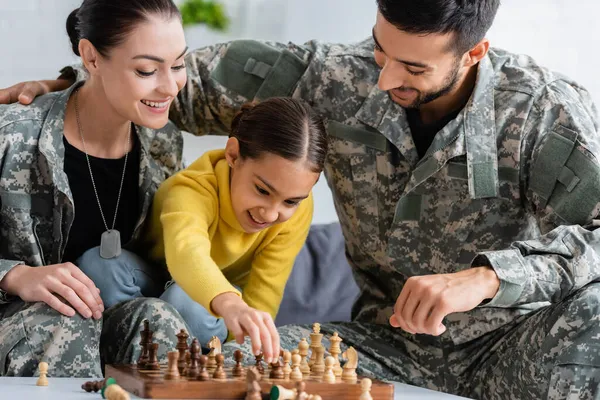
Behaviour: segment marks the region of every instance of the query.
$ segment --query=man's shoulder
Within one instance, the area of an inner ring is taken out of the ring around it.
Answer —
[[[513,91],[528,94],[533,97],[538,97],[554,85],[572,86],[576,91],[585,90],[581,85],[565,75],[550,69],[539,64],[533,57],[523,54],[512,53],[502,49],[496,48],[491,48],[488,53],[496,75],[495,89],[503,91]]]

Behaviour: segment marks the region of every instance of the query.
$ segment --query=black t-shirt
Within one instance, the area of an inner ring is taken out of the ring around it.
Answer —
[[[412,136],[420,159],[422,159],[433,142],[435,135],[447,125],[451,121],[456,118],[462,109],[462,107],[431,124],[423,124],[421,120],[419,110],[417,109],[407,109],[406,111],[408,123],[410,127]]]
[[[75,262],[86,250],[100,245],[101,236],[106,230],[100,211],[92,183],[85,153],[69,144],[67,140],[63,138],[65,149],[64,171],[67,175],[74,202],[75,216],[69,235],[62,262]],[[139,195],[139,183],[140,145],[136,135],[132,133],[133,147],[128,156],[126,169],[115,227],[120,233],[122,246],[126,244],[131,238],[140,214]],[[112,227],[119,190],[123,172],[125,157],[118,159],[103,159],[90,156],[90,163],[102,209],[109,229]]]

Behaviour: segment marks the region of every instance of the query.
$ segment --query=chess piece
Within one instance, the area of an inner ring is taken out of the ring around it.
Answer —
[[[311,370],[317,356],[317,350],[322,346],[321,342],[324,335],[320,333],[320,323],[313,323],[313,331],[310,335],[310,339],[311,357],[308,364]]]
[[[349,383],[356,383],[357,379],[356,369],[358,364],[358,354],[355,349],[351,345],[342,355],[343,358],[349,360],[343,365],[342,381]]]
[[[246,376],[247,388],[247,393],[245,399],[248,400],[262,400],[262,391],[259,382],[261,378],[262,374],[258,371],[256,367],[250,367],[247,372]]]
[[[308,400],[322,400],[322,397],[319,395],[309,395],[308,398]]]
[[[121,387],[120,386],[116,384],[112,384],[105,389],[104,394],[105,399],[110,400],[129,400],[130,398],[129,394]]]
[[[291,373],[292,369],[290,365],[290,364],[292,357],[292,353],[286,350],[284,351],[283,352],[283,365],[284,379],[288,379]]]
[[[271,366],[271,370],[269,376],[270,379],[283,379],[286,377],[285,376],[281,363],[279,359],[276,360],[276,361],[270,364]]]
[[[255,358],[255,366],[260,374],[264,374],[264,366],[262,365],[263,355],[261,352],[260,354],[256,355]]]
[[[280,385],[273,385],[270,391],[270,400],[295,400],[297,395],[296,389],[288,389]]]
[[[290,379],[294,381],[300,381],[303,379],[303,375],[301,369],[300,371],[301,356],[297,353],[292,355],[292,370],[290,375]]]
[[[190,350],[190,361],[189,366],[186,370],[186,376],[187,376],[193,379],[197,377],[199,372],[198,363],[199,358],[201,353],[199,342],[196,338],[194,338],[191,345]]]
[[[333,370],[336,377],[341,377],[343,370],[341,367],[339,359],[339,354],[341,354],[341,345],[342,339],[339,337],[338,332],[334,332],[334,333],[330,338],[330,346],[329,351],[330,355],[334,358],[335,362]]]
[[[305,382],[303,381],[298,381],[300,382],[296,382],[296,390],[297,394],[296,396],[296,400],[308,400],[309,397],[305,390],[306,386]]]
[[[363,378],[361,381],[361,394],[359,398],[359,400],[373,400],[373,398],[370,393],[372,385],[372,383],[371,379],[367,378]]]
[[[197,377],[197,380],[202,381],[207,381],[211,378],[207,369],[208,357],[205,355],[200,355],[199,358],[199,363],[200,365]]]
[[[221,380],[225,380],[227,377],[226,373],[224,369],[224,355],[222,354],[217,354],[216,357],[217,366],[215,371],[213,375],[213,379]]]
[[[318,377],[322,377],[324,373],[325,369],[324,357],[325,349],[323,345],[320,345],[319,348],[315,349],[316,354],[313,365],[312,364],[311,371],[312,372],[311,376]]]
[[[307,338],[302,338],[302,339],[299,343],[298,347],[300,356],[301,356],[301,360],[300,369],[304,375],[310,375],[311,371],[309,366],[307,360],[309,345],[306,339]]]
[[[186,350],[184,359],[185,364],[184,368],[183,373],[180,374],[183,376],[188,376],[189,369],[191,365],[191,354],[189,350]]]
[[[183,375],[186,368],[186,360],[185,358],[188,347],[187,339],[189,338],[189,334],[187,333],[185,329],[181,329],[177,335],[177,343],[176,348],[179,352],[178,362],[177,364],[180,374]]]
[[[157,358],[157,354],[159,345],[158,343],[152,343],[151,345],[150,343],[149,355],[149,359],[146,365],[146,369],[155,370],[160,370],[160,366]]]
[[[40,362],[38,366],[39,372],[39,377],[36,383],[37,386],[48,386],[47,371],[48,373],[48,364],[45,362]]]
[[[143,328],[141,332],[140,331],[141,339],[140,343],[141,348],[141,352],[137,362],[139,368],[145,368],[146,363],[147,363],[149,358],[148,356],[149,346],[152,340],[152,336],[153,334],[149,327],[149,322],[146,318],[143,322]]]
[[[234,360],[236,361],[236,365],[233,367],[232,371],[232,375],[235,377],[239,377],[243,376],[244,372],[243,366],[242,365],[243,355],[242,351],[238,349],[234,353]]]
[[[336,378],[333,370],[335,362],[334,358],[332,356],[328,356],[325,360],[325,371],[323,377],[323,381],[326,383],[334,383],[336,382]]]
[[[83,384],[82,384],[81,388],[85,391],[89,393],[93,391],[94,392],[96,393],[101,390],[105,383],[105,380],[97,380],[95,381],[88,381]]]
[[[178,358],[181,352],[177,351],[172,351],[167,353],[168,361],[168,368],[164,376],[164,379],[169,380],[176,380],[180,378],[180,373],[178,367]]]
[[[213,336],[209,342],[208,342],[207,346],[210,350],[208,357],[208,362],[207,366],[208,370],[212,373],[216,368],[216,355],[221,353],[222,346],[220,340],[217,336]]]

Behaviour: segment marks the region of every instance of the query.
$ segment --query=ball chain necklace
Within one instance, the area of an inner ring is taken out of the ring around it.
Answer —
[[[130,123],[127,138],[127,144],[123,171],[120,184],[112,227],[109,229],[101,204],[93,175],[89,157],[87,151],[79,114],[78,103],[78,89],[74,99],[77,124],[87,162],[88,167],[94,191],[96,197],[100,212],[106,231],[102,233],[100,247],[100,256],[106,259],[117,258],[121,253],[121,242],[120,233],[115,227],[126,169],[130,143],[131,127]]]

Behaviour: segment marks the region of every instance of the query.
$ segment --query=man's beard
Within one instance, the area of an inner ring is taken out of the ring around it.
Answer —
[[[455,87],[460,79],[459,73],[460,69],[459,60],[457,59],[453,66],[452,71],[448,75],[439,89],[424,93],[414,88],[400,87],[394,90],[405,91],[417,91],[417,98],[409,105],[404,108],[409,109],[417,109],[423,105],[431,102],[451,92]]]

